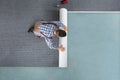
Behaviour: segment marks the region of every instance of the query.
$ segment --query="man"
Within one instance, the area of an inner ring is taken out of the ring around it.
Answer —
[[[66,50],[65,49],[61,44],[59,47],[59,44],[58,46],[54,40],[54,37],[65,37],[66,35],[67,27],[59,21],[53,21],[49,22],[45,21],[38,21],[40,22],[35,22],[34,26],[29,29],[28,32],[32,32],[38,37],[44,37],[45,40],[47,44],[50,49],[56,49],[62,51]],[[60,26],[62,29],[59,29]]]

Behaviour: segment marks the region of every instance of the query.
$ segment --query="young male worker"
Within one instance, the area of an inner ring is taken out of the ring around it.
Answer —
[[[29,29],[28,32],[33,32],[35,36],[36,35],[38,37],[44,37],[45,40],[47,44],[50,49],[56,49],[62,51],[66,50],[65,49],[61,44],[60,46],[56,43],[55,38],[56,37],[65,37],[66,35],[67,27],[59,21],[49,21],[51,22],[45,21],[37,21],[39,22],[35,22],[34,26]],[[58,29],[61,27],[63,29]]]

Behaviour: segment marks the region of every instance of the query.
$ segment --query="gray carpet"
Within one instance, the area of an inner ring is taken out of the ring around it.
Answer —
[[[31,0],[0,0],[0,66],[27,66],[32,67],[46,66],[58,66],[58,51],[56,50],[50,50],[46,44],[43,38],[40,39],[35,37],[32,33],[27,33],[28,28],[32,25],[35,21],[43,19],[46,20],[58,20],[58,12],[54,6],[50,6],[54,4],[52,4],[47,0],[35,0],[37,1]],[[48,2],[50,3],[47,3]]]
[[[76,11],[74,10],[80,11],[78,10],[85,11],[120,11],[120,0],[67,0],[70,2],[68,4],[63,7],[65,7],[69,10],[71,10]]]
[[[58,20],[59,18],[59,11],[58,13],[59,8],[55,8],[56,4],[58,4],[60,0],[0,0],[0,66],[42,66],[58,66],[58,51],[54,50],[50,50],[47,46],[44,40],[45,39],[39,39],[34,37],[33,34],[28,34],[27,31],[28,29],[35,21],[43,19],[46,20]],[[69,3],[66,5],[61,6],[61,7],[65,7],[69,10],[98,10],[96,11],[103,10],[101,11],[108,10],[119,11],[120,9],[120,0],[69,0]]]

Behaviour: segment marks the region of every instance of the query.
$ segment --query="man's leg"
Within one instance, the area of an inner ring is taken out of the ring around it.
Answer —
[[[35,22],[35,23],[34,27],[37,28],[42,24],[39,22]]]

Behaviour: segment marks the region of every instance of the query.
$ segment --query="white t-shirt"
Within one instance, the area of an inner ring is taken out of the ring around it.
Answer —
[[[35,32],[33,33],[37,36],[43,37],[43,35],[39,32]]]

